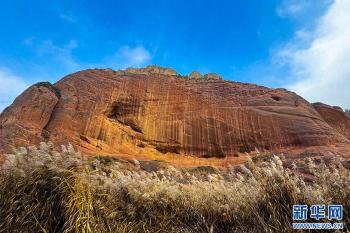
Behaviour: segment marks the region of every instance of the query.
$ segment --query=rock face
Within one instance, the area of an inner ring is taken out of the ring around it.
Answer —
[[[43,136],[45,136],[46,128],[49,122],[55,107],[61,97],[59,89],[49,83],[38,83],[29,88],[20,95],[10,107],[6,108],[0,116],[0,150],[8,152],[12,145],[28,145],[28,143],[36,144],[43,140]]]
[[[188,77],[179,75],[174,70],[153,66],[144,68],[115,71],[108,69],[97,69],[81,71],[67,76],[55,84],[41,83],[32,86],[17,98],[0,116],[0,151],[5,152],[9,151],[11,146],[29,145],[48,140],[52,141],[57,145],[70,142],[85,152],[93,154],[135,154],[146,153],[144,148],[161,153],[185,154],[201,157],[229,157],[238,153],[267,150],[269,151],[341,144],[349,145],[349,119],[337,110],[312,105],[296,94],[283,89],[271,89],[255,85],[225,81],[215,74],[202,75],[194,72]],[[338,124],[338,116],[344,120],[345,128]]]
[[[340,107],[335,106],[331,106],[321,103],[314,103],[313,105],[314,107],[319,113],[326,122],[333,128],[348,139],[350,140],[350,115],[349,115],[343,111]]]

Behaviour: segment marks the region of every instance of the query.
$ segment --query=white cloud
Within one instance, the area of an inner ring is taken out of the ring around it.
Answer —
[[[305,10],[309,5],[309,0],[284,0],[277,10],[278,15],[282,17],[292,17],[297,15]]]
[[[313,31],[303,32],[309,34],[307,41],[300,39],[300,35],[296,35],[296,39],[287,45],[283,50],[279,51],[279,58],[283,60],[290,68],[293,82],[287,87],[296,92],[312,102],[320,101],[334,105],[339,105],[345,108],[350,108],[350,19],[350,0],[335,0],[329,7],[324,15],[318,21],[316,27]]]
[[[119,48],[117,52],[112,56],[105,59],[104,65],[108,65],[115,69],[124,69],[130,67],[141,67],[147,65],[151,62],[152,57],[150,52],[142,46],[131,47],[127,46],[122,46],[124,47]]]
[[[28,86],[28,84],[22,78],[15,75],[8,69],[0,67],[0,113],[6,107],[10,105],[13,101],[15,97],[25,90]]]
[[[137,46],[139,47],[132,48],[126,47],[122,47],[118,52],[121,57],[125,59],[127,63],[138,66],[139,65],[141,65],[149,61],[151,57],[149,52],[143,47],[141,46]]]

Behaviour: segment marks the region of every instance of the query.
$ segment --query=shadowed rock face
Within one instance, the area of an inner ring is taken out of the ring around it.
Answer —
[[[316,103],[312,104],[326,122],[333,128],[348,139],[350,140],[350,116],[346,113],[339,107],[335,106],[331,106],[321,103]]]
[[[203,157],[217,157],[232,156],[238,152],[249,152],[255,150],[276,150],[340,144],[349,144],[349,128],[345,128],[345,133],[337,128],[323,113],[294,93],[281,89],[271,89],[255,85],[225,81],[215,74],[202,75],[195,73],[196,78],[184,77],[169,69],[153,66],[145,68],[120,71],[95,69],[82,71],[65,77],[54,85],[43,83],[32,86],[17,98],[14,103],[0,115],[0,148],[3,152],[9,150],[11,145],[26,145],[46,140],[50,140],[58,144],[71,142],[85,152],[103,154],[139,154],[141,147],[152,148],[162,153],[187,154]]]

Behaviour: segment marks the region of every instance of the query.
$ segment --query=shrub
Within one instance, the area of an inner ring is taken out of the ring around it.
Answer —
[[[2,165],[0,177],[0,232],[209,232],[292,232],[291,226],[292,220],[291,212],[293,204],[344,204],[345,227],[349,226],[350,186],[350,171],[344,167],[342,158],[333,158],[327,163],[310,159],[303,161],[311,178],[306,179],[295,164],[286,169],[284,159],[274,155],[263,161],[248,160],[247,164],[230,168],[226,171],[207,172],[194,169],[177,169],[171,166],[163,167],[157,171],[146,172],[134,165],[126,164],[121,161],[96,157],[87,159],[71,146],[63,146],[61,152],[54,151],[52,143],[41,143],[39,150],[34,147],[16,149],[14,153],[6,156],[6,162]]]

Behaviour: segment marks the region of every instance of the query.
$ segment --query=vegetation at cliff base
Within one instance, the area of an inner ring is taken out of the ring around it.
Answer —
[[[292,205],[297,204],[342,204],[344,208],[344,231],[349,230],[350,185],[350,174],[347,162],[338,157],[325,160],[318,158],[309,158],[292,164],[280,156],[272,156],[261,159],[249,159],[246,164],[229,168],[225,171],[194,169],[178,169],[171,166],[165,166],[155,171],[144,171],[137,160],[129,163],[111,158],[88,157],[80,154],[70,145],[62,147],[61,151],[56,151],[51,143],[41,143],[40,147],[17,148],[13,153],[6,156],[6,161],[2,164],[0,178],[0,232],[185,232],[191,233],[198,232],[292,232]]]

